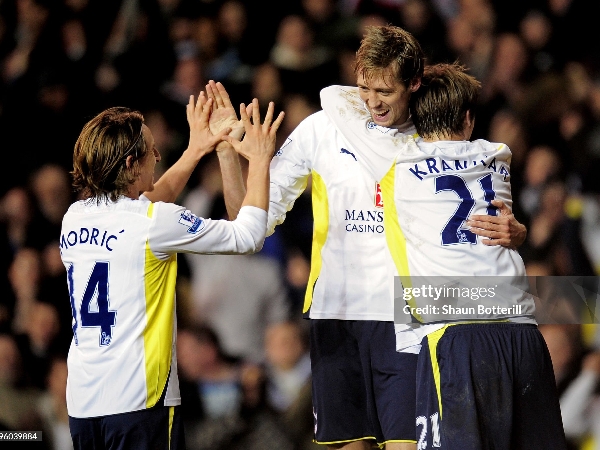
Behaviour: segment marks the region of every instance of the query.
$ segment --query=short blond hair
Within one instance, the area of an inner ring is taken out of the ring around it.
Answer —
[[[425,62],[424,54],[416,38],[409,32],[399,27],[388,25],[384,26],[369,26],[356,54],[355,73],[360,74],[367,80],[386,69],[391,68],[394,76],[400,81],[407,86],[414,80],[419,79],[422,75]]]

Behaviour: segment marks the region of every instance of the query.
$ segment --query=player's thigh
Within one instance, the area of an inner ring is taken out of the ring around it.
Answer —
[[[559,449],[565,449],[566,447],[558,396],[551,360],[544,339],[537,328],[529,327],[520,329],[515,339],[519,348],[516,381],[515,412],[512,448],[516,450]]]
[[[149,409],[111,416],[106,416],[103,420],[105,441],[107,450],[126,450],[134,448],[141,450],[185,450],[185,444],[180,406],[170,407],[158,405]]]
[[[358,344],[353,334],[350,321],[328,320],[319,320],[311,319],[310,324],[311,342],[310,355],[311,353],[313,410],[315,421],[315,438],[317,442],[330,446],[347,444],[351,441],[376,439],[368,408],[367,389]]]
[[[508,421],[498,416],[512,411],[512,407],[499,407],[498,403],[513,396],[510,384],[504,388],[502,380],[507,378],[501,369],[495,365],[503,360],[494,356],[486,343],[478,340],[470,325],[446,326],[424,338],[419,358],[417,371],[416,420],[418,448],[423,449],[443,448],[447,450],[480,450],[492,448],[506,449],[505,440],[509,442],[510,428],[503,433],[491,432],[496,426],[511,423],[510,416]],[[494,439],[496,446],[488,447],[486,439]]]
[[[372,390],[377,413],[377,417],[383,434],[383,441],[388,449],[395,449],[413,448],[416,441],[415,419],[416,391],[416,375],[418,355],[413,353],[396,352],[394,326],[392,322],[373,322],[371,334],[368,338],[370,349],[370,368],[372,380]]]

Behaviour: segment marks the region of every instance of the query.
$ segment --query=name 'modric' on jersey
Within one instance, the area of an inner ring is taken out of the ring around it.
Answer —
[[[104,248],[109,251],[113,251],[113,246],[119,237],[106,230],[101,230],[95,227],[81,227],[77,230],[71,230],[61,235],[60,242],[60,249],[61,253],[71,247],[83,244],[92,245]],[[123,229],[116,234],[122,233],[126,230]]]
[[[438,157],[428,158],[421,162],[415,164],[411,167],[408,167],[409,172],[420,180],[429,175],[447,172],[459,172],[466,169],[471,166],[481,165],[491,172],[496,172],[504,176],[504,181],[508,181],[510,177],[509,169],[506,163],[502,161],[497,161],[495,156],[490,156],[484,155],[484,159],[450,159]]]

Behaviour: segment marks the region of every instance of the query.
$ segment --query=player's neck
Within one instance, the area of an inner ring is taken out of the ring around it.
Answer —
[[[421,136],[425,142],[448,141],[465,141],[469,140],[470,134],[465,132],[459,133],[441,132],[439,133],[433,133],[426,135]]]

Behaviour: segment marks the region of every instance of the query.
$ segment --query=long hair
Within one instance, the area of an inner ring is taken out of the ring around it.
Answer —
[[[450,64],[438,64],[427,66],[424,71],[420,88],[411,95],[409,106],[413,122],[419,135],[426,138],[434,136],[459,134],[464,130],[466,113],[470,110],[471,118],[475,119],[475,111],[481,84],[476,78],[468,74],[465,67],[457,63]]]
[[[73,187],[87,199],[94,198],[99,202],[103,200],[115,201],[122,195],[126,194],[130,185],[134,183],[140,174],[140,162],[148,153],[142,131],[144,119],[141,113],[124,107],[113,107],[102,112],[86,123],[81,132],[74,147],[73,164]],[[126,167],[126,160],[129,155],[133,156],[130,167]]]
[[[388,25],[386,26],[374,26],[368,27],[356,54],[355,73],[360,74],[367,80],[384,70],[390,67],[394,76],[407,87],[412,81],[421,77],[424,66],[424,55],[420,45],[414,36],[406,30],[395,26]]]

